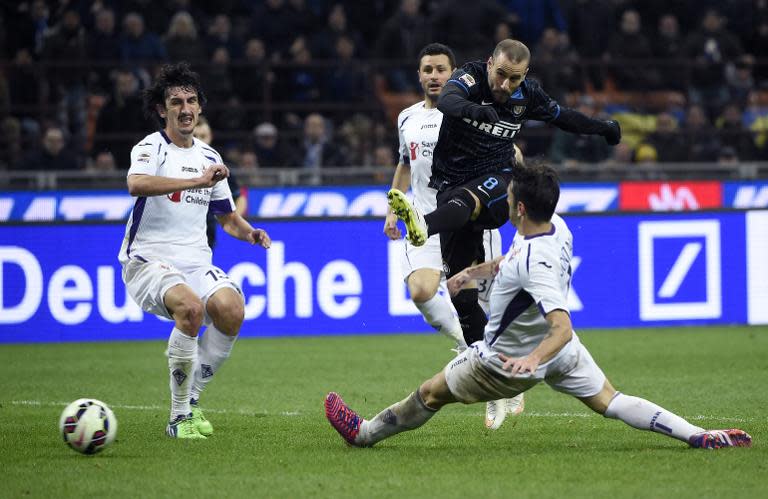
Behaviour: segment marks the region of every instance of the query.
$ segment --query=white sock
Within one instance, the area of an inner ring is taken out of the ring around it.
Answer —
[[[364,445],[370,445],[401,432],[418,428],[427,422],[437,411],[426,406],[417,390],[401,401],[385,409],[369,421],[364,421],[361,426],[358,441]]]
[[[229,336],[219,331],[214,325],[210,325],[206,330],[199,342],[199,350],[198,357],[199,361],[195,370],[193,385],[191,391],[191,399],[198,400],[201,393],[207,384],[223,363],[229,357],[237,336]]]
[[[167,352],[170,377],[171,401],[171,421],[180,416],[187,416],[190,412],[190,395],[194,371],[196,366],[198,346],[196,337],[188,336],[175,327],[171,333],[168,343],[168,348]]]
[[[453,306],[448,298],[437,292],[433,297],[426,301],[421,303],[413,302],[424,317],[426,322],[432,326],[440,333],[454,340],[459,347],[466,346],[460,322]]]
[[[682,418],[653,403],[641,398],[630,396],[618,392],[609,404],[604,416],[609,418],[618,419],[635,428],[660,433],[687,442],[692,435],[704,431],[704,429],[693,425]]]

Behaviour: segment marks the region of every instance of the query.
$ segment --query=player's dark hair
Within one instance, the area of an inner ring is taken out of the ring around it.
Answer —
[[[553,168],[543,163],[534,161],[532,164],[518,165],[513,169],[512,193],[516,202],[522,202],[526,209],[527,216],[533,221],[541,223],[549,221],[554,213],[559,199],[559,176]]]
[[[142,94],[144,115],[149,119],[154,120],[161,128],[165,127],[165,120],[157,113],[157,106],[165,107],[165,100],[170,89],[174,87],[180,87],[189,90],[194,90],[197,94],[200,105],[202,106],[208,101],[203,91],[199,76],[196,72],[192,71],[188,63],[184,62],[175,64],[168,64],[163,66],[160,70],[152,86],[144,90]]]
[[[452,50],[446,45],[439,43],[431,43],[423,47],[418,56],[418,65],[420,69],[422,57],[429,55],[445,55],[448,57],[450,65],[452,69],[456,67],[455,56]]]
[[[508,39],[504,39],[498,43],[494,50],[492,57],[496,59],[500,54],[504,53],[504,54],[510,62],[517,63],[525,61],[530,61],[530,52],[527,46],[518,40]]]

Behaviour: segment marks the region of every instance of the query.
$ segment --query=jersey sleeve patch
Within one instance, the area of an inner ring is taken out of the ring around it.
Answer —
[[[476,83],[475,79],[470,75],[470,74],[466,73],[459,77],[459,80],[463,82],[467,87],[471,87],[475,85]]]

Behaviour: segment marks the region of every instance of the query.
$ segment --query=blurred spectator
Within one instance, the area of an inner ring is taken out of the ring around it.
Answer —
[[[698,105],[692,105],[687,109],[684,130],[684,137],[686,141],[687,153],[687,161],[711,162],[719,155],[720,143],[716,131],[709,122],[703,107]]]
[[[347,162],[341,152],[339,147],[330,140],[330,135],[324,117],[316,112],[305,117],[303,134],[298,143],[292,148],[293,154],[287,165],[309,169],[317,169],[324,167],[346,166]]]
[[[108,151],[112,153],[119,166],[127,169],[130,165],[130,153],[133,146],[149,128],[153,128],[143,115],[139,81],[133,72],[127,69],[119,69],[114,74],[114,86],[113,91],[107,103],[101,108],[96,122],[94,152]]]
[[[242,42],[232,31],[232,24],[229,16],[225,14],[217,14],[208,28],[205,44],[208,54],[212,54],[215,49],[221,47],[226,48],[233,59],[238,59],[242,57],[243,53],[243,46]]]
[[[760,94],[754,90],[748,95],[747,106],[743,114],[743,121],[745,128],[749,129],[754,135],[754,141],[756,146],[763,151],[763,157],[768,151],[768,107],[760,101]]]
[[[739,165],[742,158],[739,157],[736,151],[731,147],[727,146],[720,149],[719,154],[717,158],[717,162],[722,165],[731,165],[735,167]]]
[[[180,11],[173,15],[169,23],[167,32],[164,39],[164,43],[169,59],[173,61],[186,61],[192,64],[201,62],[207,59],[207,56],[204,44],[198,35],[197,27],[191,14],[185,11]]]
[[[663,163],[670,162],[677,162],[687,160],[687,149],[686,142],[679,129],[677,121],[673,115],[667,112],[661,112],[656,119],[656,130],[648,135],[644,142],[654,147],[657,152],[658,161]]]
[[[549,151],[549,158],[554,163],[561,164],[566,167],[581,163],[598,163],[606,160],[610,155],[611,148],[602,137],[591,135],[581,135],[568,133],[558,129],[554,133],[553,139]],[[576,108],[579,112],[591,117],[595,116],[598,110],[592,98],[586,95],[580,98],[580,102]]]
[[[283,167],[285,163],[285,152],[283,151],[279,140],[277,127],[269,122],[263,122],[254,128],[253,132],[254,140],[254,151],[258,165],[267,168]]]
[[[85,78],[87,59],[85,31],[81,25],[79,13],[73,9],[67,9],[64,13],[62,19],[46,37],[43,50],[43,60],[52,65],[47,68],[48,81],[51,88],[51,96],[58,108],[57,117],[59,122],[72,136],[75,148],[80,149],[84,143],[85,121],[86,117],[85,102]],[[64,68],[55,65],[64,61],[74,66]]]
[[[87,35],[87,52],[89,60],[93,63],[90,70],[89,81],[91,88],[98,93],[105,93],[109,92],[110,83],[109,78],[110,68],[104,64],[114,63],[120,59],[120,41],[115,29],[115,15],[113,10],[104,8],[99,10],[95,14],[95,28]]]
[[[744,54],[737,59],[735,64],[726,66],[726,77],[730,101],[739,103],[742,107],[746,105],[749,94],[755,87],[755,81],[753,75],[754,57],[748,54]]]
[[[6,30],[7,50],[9,54],[14,54],[23,49],[27,49],[33,56],[38,57],[42,54],[46,34],[49,29],[49,24],[50,12],[47,4],[45,0],[34,0],[27,4],[28,10],[21,10],[26,4],[19,4],[18,18],[13,22],[8,22],[5,27]]]
[[[630,9],[622,13],[619,31],[612,36],[605,54],[605,60],[617,63],[609,68],[617,87],[621,90],[637,91],[658,88],[659,84],[659,76],[655,69],[647,63],[653,58],[650,42],[642,32],[641,21],[639,14],[636,10]],[[633,59],[638,59],[643,61],[630,61]]]
[[[743,52],[737,39],[723,27],[724,21],[717,10],[709,9],[705,12],[701,25],[701,29],[691,34],[686,40],[684,51],[685,56],[693,60],[693,67],[689,89],[689,97],[693,103],[704,106],[709,116],[715,116],[728,99],[724,70],[725,64],[730,63]]]
[[[310,39],[311,46],[309,48],[313,55],[317,59],[333,59],[336,52],[336,47],[338,39],[344,36],[352,40],[358,55],[365,55],[366,49],[363,38],[358,30],[349,27],[345,9],[343,5],[339,3],[335,3],[331,8],[328,14],[326,26],[314,37]]]
[[[385,21],[379,32],[379,36],[376,42],[375,54],[377,58],[387,59],[412,60],[416,59],[421,49],[432,40],[431,26],[426,17],[420,13],[421,0],[401,0],[400,7],[394,15]]]
[[[566,22],[557,0],[500,0],[502,5],[519,19],[514,30],[515,38],[530,46],[536,44],[542,36],[545,29],[552,28],[560,32],[565,32],[567,28]]]
[[[355,46],[353,40],[346,36],[341,36],[336,40],[335,55],[335,64],[326,71],[324,85],[324,99],[340,102],[359,101],[367,100],[369,94],[367,86],[368,81],[367,76],[357,59],[352,59],[355,55]]]
[[[262,5],[254,10],[252,18],[252,23],[250,33],[264,41],[270,52],[270,59],[273,54],[278,58],[284,58],[292,41],[296,35],[292,30],[293,23],[291,11],[287,7],[284,0],[265,0]]]
[[[379,138],[371,118],[361,113],[355,113],[348,119],[343,122],[338,130],[337,137],[344,155],[351,165],[364,165],[372,163],[371,153],[375,148],[375,144],[384,142],[376,140]]]
[[[93,159],[88,161],[86,165],[86,171],[97,173],[106,172],[112,172],[117,170],[117,166],[115,158],[111,152],[107,151],[99,151]]]
[[[314,102],[321,96],[321,82],[316,68],[311,65],[312,55],[304,38],[299,37],[291,44],[290,51],[292,65],[276,72],[275,94],[278,99],[291,102]]]
[[[657,32],[653,38],[652,49],[653,54],[659,61],[659,67],[660,87],[667,89],[676,90],[680,91],[685,89],[685,79],[681,78],[680,69],[680,60],[683,55],[683,39],[680,31],[678,19],[673,14],[664,14],[659,18]]]
[[[126,14],[123,20],[123,34],[120,40],[121,57],[124,61],[128,61],[140,63],[145,62],[157,62],[167,60],[167,53],[161,41],[154,33],[149,33],[145,31],[145,26],[143,17],[140,14],[133,12]]]
[[[605,51],[611,36],[611,31],[606,27],[615,25],[615,7],[612,0],[572,0],[567,10],[567,22],[571,43],[577,48],[579,56],[583,59],[595,60],[601,57]],[[585,68],[590,85],[598,89],[603,89],[603,72],[599,66],[590,65]]]
[[[19,165],[19,169],[30,172],[40,170],[50,171],[59,170],[74,170],[78,169],[78,164],[75,158],[66,148],[65,132],[63,128],[55,126],[51,126],[45,131],[42,138],[42,148],[27,155]]]
[[[16,118],[11,116],[7,116],[0,121],[0,170],[15,168],[22,159],[22,137],[20,121]]]
[[[310,8],[305,0],[288,0],[287,8],[289,12],[292,23],[292,31],[295,35],[300,36],[309,37],[322,22],[318,15],[321,2],[317,1],[311,1],[313,8]]]
[[[374,174],[373,182],[384,184],[388,182],[392,176],[392,169],[397,163],[393,149],[386,145],[379,145],[374,148],[372,159],[372,166],[384,169]]]
[[[243,63],[237,67],[237,76],[234,80],[237,94],[247,103],[263,103],[267,95],[271,92],[270,87],[275,78],[274,73],[267,68],[266,53],[263,41],[254,37],[246,41]],[[258,120],[251,118],[247,124],[252,125]]]
[[[433,20],[433,38],[452,47],[460,66],[465,62],[479,59],[486,60],[494,48],[493,37],[498,23],[509,18],[509,12],[494,0],[444,0],[438,3]]]
[[[578,65],[578,55],[570,46],[567,34],[559,32],[553,28],[546,28],[543,33],[539,42],[532,52],[532,57],[535,62],[534,73],[552,98],[559,101],[564,101],[567,92],[581,89],[580,67]]]
[[[757,158],[758,152],[751,132],[744,127],[742,117],[742,109],[736,104],[727,104],[724,109],[716,124],[720,131],[719,135],[722,147],[728,147],[734,150],[739,159],[744,160],[753,160]]]
[[[214,103],[227,98],[234,93],[234,87],[230,67],[230,55],[225,47],[218,47],[214,51],[209,62],[204,66],[200,72],[202,76],[203,85],[210,101]]]
[[[8,68],[8,87],[9,99],[12,106],[12,114],[19,119],[24,133],[31,135],[35,138],[35,143],[39,138],[40,127],[35,118],[43,113],[37,108],[43,104],[41,90],[42,81],[39,66],[35,66],[29,49],[21,49],[16,53],[13,63]]]

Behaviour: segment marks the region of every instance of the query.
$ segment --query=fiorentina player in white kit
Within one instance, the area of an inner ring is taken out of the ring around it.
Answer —
[[[443,405],[458,402],[467,404],[517,395],[543,381],[556,390],[576,397],[597,413],[613,419],[618,419],[637,429],[652,431],[681,440],[696,448],[749,447],[752,439],[746,432],[736,429],[707,431],[647,400],[617,392],[573,331],[567,305],[567,295],[571,280],[572,236],[565,222],[553,212],[560,196],[556,171],[546,166],[528,167],[517,167],[507,191],[510,219],[517,228],[517,234],[506,256],[465,269],[448,280],[449,291],[457,292],[467,280],[496,275],[491,298],[491,317],[484,331],[484,339],[474,343],[407,398],[387,408],[370,420],[365,420],[346,405],[338,394],[331,392],[326,396],[325,409],[329,422],[350,445],[366,447],[398,433],[423,426]]]
[[[173,438],[204,439],[214,431],[197,404],[200,393],[229,356],[244,318],[244,304],[241,291],[225,272],[212,264],[212,253],[207,243],[206,218],[209,209],[215,213],[227,233],[246,242],[268,248],[272,242],[264,230],[254,228],[237,213],[227,182],[228,170],[215,150],[192,136],[205,100],[198,76],[185,63],[163,66],[154,84],[144,92],[144,112],[160,122],[162,130],[146,136],[133,148],[127,179],[129,193],[137,198],[128,222],[119,257],[123,270],[122,274],[128,293],[146,311],[174,321],[167,348],[171,396],[170,420],[165,433]],[[202,324],[208,327],[199,342],[197,336]]]
[[[436,210],[436,190],[428,186],[432,171],[432,153],[438,138],[443,116],[437,108],[437,100],[443,87],[455,69],[455,57],[451,49],[443,44],[433,43],[424,47],[420,52],[418,73],[425,99],[403,110],[397,118],[399,137],[399,160],[391,186],[405,193],[411,186],[413,194],[413,204],[425,214]],[[427,322],[442,334],[454,340],[460,350],[466,347],[460,323],[453,305],[448,297],[437,292],[444,277],[439,233],[427,238],[424,246],[414,247],[408,240],[404,241],[405,250],[402,260],[402,271],[412,300]],[[488,428],[496,429],[501,425],[507,414],[518,414],[524,410],[523,394],[515,398],[487,403],[485,424]],[[501,254],[501,237],[498,229],[484,231],[485,259],[492,260]],[[397,226],[397,217],[389,207],[383,231],[391,240],[399,240],[403,236]],[[493,279],[477,281],[479,303],[487,313]],[[522,155],[516,147],[517,163],[522,164]]]

